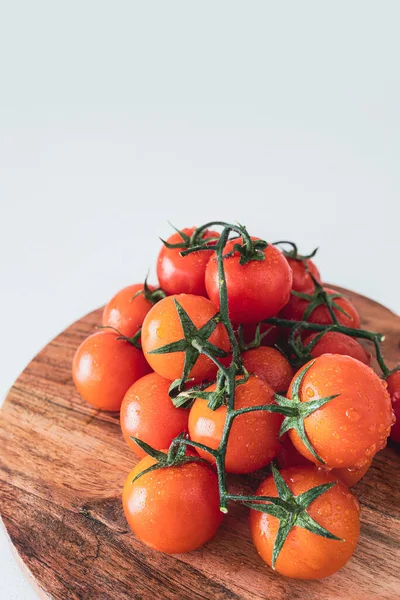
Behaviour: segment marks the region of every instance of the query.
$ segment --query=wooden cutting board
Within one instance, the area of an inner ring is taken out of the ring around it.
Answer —
[[[394,445],[379,453],[365,478],[353,488],[362,505],[361,538],[355,555],[345,568],[326,580],[313,582],[290,580],[274,573],[258,556],[251,542],[246,508],[233,504],[215,539],[191,554],[169,556],[154,552],[142,544],[129,530],[121,508],[121,490],[126,476],[136,460],[122,439],[117,416],[98,412],[83,401],[76,392],[71,377],[71,362],[77,346],[100,322],[101,311],[97,310],[73,324],[41,351],[27,367],[13,386],[1,412],[0,507],[4,525],[17,552],[42,598],[71,600],[252,599],[362,599],[392,599],[400,597],[399,567],[400,563],[400,456]],[[400,318],[379,304],[353,293],[349,293],[362,316],[362,326],[388,335],[383,349],[391,367],[400,362]],[[254,490],[262,474],[231,479],[231,487],[237,492]]]

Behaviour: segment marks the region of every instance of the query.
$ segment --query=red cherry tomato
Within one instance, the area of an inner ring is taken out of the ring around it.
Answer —
[[[214,251],[203,251],[195,252],[183,257],[179,254],[186,248],[168,248],[164,244],[158,256],[157,265],[157,274],[161,287],[170,295],[183,293],[206,296],[206,292],[204,280],[206,266]],[[179,233],[175,233],[166,241],[171,244],[178,244],[183,242],[181,235]],[[205,230],[201,239],[219,238],[219,234],[214,231]],[[187,228],[182,230],[185,235],[192,236],[196,228]]]
[[[243,265],[239,263],[240,255],[237,251],[231,256],[224,258],[224,265],[228,297],[229,316],[234,323],[255,323],[276,315],[285,305],[289,300],[292,281],[292,273],[287,261],[281,252],[270,243],[263,252],[266,259],[261,261],[255,260]],[[219,289],[220,285],[218,273],[218,266],[216,257],[212,257],[207,265],[205,278],[207,292],[210,299],[219,309]],[[232,252],[235,244],[243,244],[242,238],[228,242],[224,250],[225,255]]]
[[[371,354],[363,348],[359,342],[355,339],[342,333],[333,331],[327,331],[311,350],[311,356],[315,358],[324,354],[338,354],[350,356],[368,365],[370,364]],[[315,333],[307,336],[304,340],[304,345],[307,345],[319,334]]]
[[[391,429],[390,437],[394,442],[400,443],[400,370],[396,370],[387,379],[388,391],[391,397],[392,404],[393,410],[396,420],[393,425]]]
[[[170,554],[174,554],[188,552],[197,548],[213,538],[222,520],[222,514],[219,509],[219,495],[217,477],[213,469],[205,463],[191,462],[176,466],[162,468],[143,475],[133,482],[135,476],[155,464],[156,460],[147,455],[134,468],[127,477],[123,491],[122,500],[125,515],[131,529],[140,540],[151,548]]]
[[[200,328],[204,325],[218,312],[215,306],[205,297],[186,294],[166,297],[154,306],[147,315],[142,326],[142,345],[144,353],[153,370],[163,377],[174,380],[182,377],[185,355],[183,351],[164,354],[150,354],[150,352],[171,343],[179,341],[183,338],[183,331],[174,300],[178,302],[188,314],[196,327]],[[202,354],[197,360],[189,375],[196,383],[214,377],[218,367],[207,357]],[[218,324],[215,330],[208,339],[211,343],[225,351],[229,351],[229,339],[225,328],[222,324]]]
[[[153,303],[145,297],[143,284],[134,284],[121,289],[109,302],[105,307],[103,312],[102,321],[103,326],[110,326],[121,332],[123,336],[133,337],[140,328],[146,315],[152,307]],[[148,286],[151,291],[155,290],[154,286]]]
[[[347,315],[336,309],[334,311],[339,323],[342,325],[353,328],[360,328],[360,318],[356,309],[349,299],[343,296],[335,299],[335,301],[347,314]],[[309,304],[308,300],[291,295],[289,303],[282,309],[281,316],[286,319],[300,321],[303,319],[303,315]],[[322,305],[316,307],[308,317],[307,321],[311,323],[326,324],[332,324],[332,319],[326,306]],[[328,294],[332,294],[337,293],[332,288],[324,288]]]
[[[225,467],[227,472],[236,473],[247,473],[255,471],[267,465],[277,454],[279,447],[278,434],[282,418],[279,414],[262,411],[257,411],[240,415],[235,418],[230,433],[227,448]],[[214,411],[208,408],[206,400],[197,398],[189,413],[189,431],[191,439],[214,449],[218,448],[222,437],[227,411],[225,406],[221,406]],[[274,393],[271,387],[261,379],[255,376],[250,376],[247,382],[241,384],[236,387],[234,404],[236,409],[253,406],[272,404],[274,400]],[[207,460],[214,462],[213,456],[199,448],[198,453]],[[213,391],[217,388],[213,384],[205,391]]]
[[[244,366],[249,373],[256,375],[268,383],[275,392],[287,392],[293,376],[293,370],[290,364],[283,354],[276,349],[268,347],[261,347],[253,349],[247,351],[242,354],[242,358]]]
[[[120,421],[122,432],[127,443],[137,456],[142,457],[147,455],[130,437],[136,437],[158,450],[169,447],[173,439],[181,433],[188,431],[188,421],[189,411],[174,406],[168,394],[171,382],[163,378],[156,373],[151,373],[138,380],[128,389],[123,400],[120,413]]]
[[[320,274],[316,266],[311,259],[297,260],[286,256],[286,258],[292,271],[293,277],[292,289],[299,292],[312,292],[314,289],[314,284],[310,276],[310,272],[316,280],[321,284],[321,279]]]
[[[129,387],[138,379],[150,371],[142,352],[127,341],[118,338],[118,334],[108,331],[101,331],[93,334],[84,340],[77,350],[73,360],[72,374],[75,385],[79,393],[86,401],[103,410],[110,411],[115,411],[119,410],[124,396]]]

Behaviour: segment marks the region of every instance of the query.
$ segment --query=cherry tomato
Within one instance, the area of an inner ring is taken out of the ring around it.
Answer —
[[[310,461],[297,451],[297,450],[293,445],[287,433],[281,439],[281,447],[277,456],[280,467],[284,468],[297,466],[312,465]],[[349,468],[338,468],[330,470],[329,472],[342,481],[347,487],[351,487],[361,479],[366,473],[370,467],[373,459],[373,456],[370,461],[360,468],[351,467]],[[324,467],[317,467],[323,471],[328,471]]]
[[[218,312],[215,306],[205,297],[182,294],[180,295],[166,297],[155,305],[146,316],[142,328],[142,346],[146,357],[153,370],[163,377],[174,380],[182,377],[185,355],[183,351],[166,354],[150,354],[150,352],[171,343],[176,342],[184,337],[182,327],[174,300],[178,302],[187,313],[196,327],[200,328],[204,325]],[[216,374],[217,366],[206,356],[200,355],[188,376],[198,382],[212,378]],[[225,351],[229,351],[229,340],[225,328],[222,324],[218,324],[215,330],[208,339],[211,343]]]
[[[283,354],[276,349],[268,347],[261,347],[253,349],[247,351],[242,354],[242,358],[244,366],[249,373],[256,375],[268,383],[275,392],[287,392],[293,376],[293,370],[290,364]]]
[[[305,431],[315,451],[325,461],[327,468],[361,468],[368,463],[377,451],[385,447],[393,418],[390,398],[385,384],[370,367],[349,356],[326,354],[315,359],[306,373],[300,385],[299,396],[301,402],[309,402],[337,394],[339,395],[304,419]],[[299,452],[316,464],[321,464],[306,447],[295,430],[291,429],[289,433],[291,440]],[[287,396],[291,399],[292,385]]]
[[[229,316],[234,323],[255,323],[276,315],[285,305],[289,300],[292,281],[292,273],[287,261],[281,252],[270,243],[263,252],[266,259],[261,261],[254,260],[243,265],[239,263],[240,255],[237,251],[231,256],[224,258],[224,265],[228,297]],[[207,265],[205,279],[206,287],[209,298],[219,309],[219,281],[217,260],[214,255]],[[242,238],[228,241],[224,251],[225,255],[232,252],[235,244],[243,244]]]
[[[185,293],[206,296],[206,292],[204,279],[206,266],[214,251],[201,251],[195,252],[183,257],[179,254],[186,248],[168,248],[164,244],[158,256],[157,265],[157,275],[161,286],[169,295]],[[181,235],[179,233],[175,233],[166,241],[171,244],[178,244],[183,242]],[[206,230],[202,235],[202,239],[219,238],[218,232]],[[196,228],[187,228],[182,230],[185,235],[192,236]]]
[[[188,419],[189,411],[181,408],[175,408],[168,394],[171,382],[163,378],[156,373],[150,373],[135,382],[127,391],[121,406],[120,421],[122,432],[127,443],[137,456],[142,457],[147,455],[130,437],[136,437],[158,450],[169,447],[173,439],[181,433],[188,431]]]
[[[277,454],[279,447],[278,434],[282,418],[279,414],[262,411],[256,411],[237,416],[233,423],[228,440],[225,467],[227,472],[236,473],[247,473],[255,471],[267,465]],[[227,411],[225,406],[221,406],[214,411],[208,408],[206,400],[197,398],[189,413],[189,433],[192,440],[217,449],[222,437]],[[250,376],[247,382],[236,386],[234,405],[235,409],[270,404],[274,403],[273,390],[268,384],[258,377]],[[208,453],[199,449],[199,454],[208,461],[214,462],[213,457]],[[213,384],[205,391],[213,391],[217,388]]]
[[[140,328],[146,315],[152,307],[153,303],[145,297],[143,284],[134,284],[121,289],[109,302],[105,307],[103,312],[102,321],[103,326],[110,326],[116,329],[125,336],[129,337],[133,337]],[[155,289],[153,285],[148,287],[152,291]]]
[[[391,428],[390,437],[394,442],[400,443],[400,369],[392,373],[387,379],[388,391],[391,397],[392,405],[394,413],[396,420]]]
[[[150,467],[157,462],[151,457],[146,455],[133,469],[127,477],[123,491],[122,500],[124,512],[130,527],[137,537],[149,547],[170,554],[188,552],[197,548],[213,538],[222,520],[222,514],[219,509],[219,496],[217,476],[213,469],[205,463],[189,462],[178,466],[164,467],[143,475],[132,483],[133,479],[141,472]]]
[[[261,346],[274,346],[278,341],[281,332],[279,327],[265,323],[262,323],[260,327],[260,335],[266,334],[261,341]],[[245,344],[251,344],[255,339],[257,326],[256,322],[255,323],[242,325],[242,333]],[[234,325],[234,329],[237,333],[239,327],[238,325]]]
[[[332,540],[313,533],[295,525],[289,533],[276,561],[275,570],[282,575],[299,579],[319,579],[329,576],[341,569],[350,559],[357,545],[360,529],[360,506],[357,500],[342,482],[339,482],[311,503],[307,512],[317,523],[342,540]],[[255,510],[250,510],[250,525],[253,541],[259,554],[268,565],[272,565],[272,553],[280,521],[274,516]],[[297,496],[316,486],[328,483],[336,480],[332,474],[320,471],[314,467],[305,466],[284,469],[280,473],[293,494]],[[262,482],[255,495],[277,497],[278,493],[272,475]]]
[[[355,339],[342,333],[333,331],[327,331],[311,350],[311,356],[315,358],[324,354],[338,354],[350,356],[368,365],[370,364],[371,354],[363,348],[359,342]],[[304,339],[304,345],[307,345],[319,334],[315,333],[308,336]]]
[[[101,331],[93,334],[84,340],[77,350],[73,360],[72,374],[75,385],[79,393],[86,401],[103,410],[110,411],[115,411],[119,410],[124,396],[129,387],[138,379],[148,373],[150,369],[141,351],[125,340],[118,339],[119,335],[110,331]]]
[[[292,289],[299,292],[312,292],[314,289],[314,284],[310,276],[310,272],[316,280],[321,284],[321,279],[320,274],[314,262],[310,259],[298,260],[289,257],[285,257],[292,271],[293,277]]]
[[[360,318],[356,309],[349,299],[343,296],[335,299],[335,302],[348,314],[346,315],[334,307],[334,313],[338,320],[339,324],[353,328],[360,328]],[[309,304],[307,300],[291,295],[289,303],[282,309],[281,316],[286,319],[300,321],[303,319],[303,315]],[[311,323],[326,324],[332,324],[332,319],[326,306],[322,305],[316,307],[308,317],[307,321]],[[337,293],[332,288],[324,288],[328,294]]]

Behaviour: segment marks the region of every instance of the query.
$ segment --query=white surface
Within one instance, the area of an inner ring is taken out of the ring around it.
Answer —
[[[2,343],[0,347],[0,395],[4,394],[31,357],[65,326],[108,299],[120,287],[142,279],[153,265],[159,246],[157,235],[168,236],[167,218],[180,227],[217,219],[242,221],[254,233],[270,239],[295,239],[303,252],[322,246],[317,261],[325,280],[344,285],[372,297],[399,312],[400,87],[398,61],[400,46],[398,31],[400,8],[397,2],[338,1],[334,2],[184,2],[55,2],[4,2],[0,19],[0,266]],[[0,537],[0,599],[5,600],[30,600],[36,597],[15,565],[2,533]]]

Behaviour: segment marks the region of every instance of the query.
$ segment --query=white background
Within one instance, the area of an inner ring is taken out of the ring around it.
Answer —
[[[2,396],[35,353],[69,323],[106,301],[120,287],[143,279],[158,253],[158,236],[168,236],[168,219],[178,226],[195,225],[215,218],[246,223],[251,232],[269,240],[294,239],[305,253],[320,245],[318,261],[324,279],[364,293],[399,311],[400,81],[399,3],[395,1],[259,1],[70,1],[16,1],[0,3],[0,306],[2,341],[0,345],[0,392]],[[0,540],[0,599],[30,600],[36,597],[14,563],[2,533]]]

